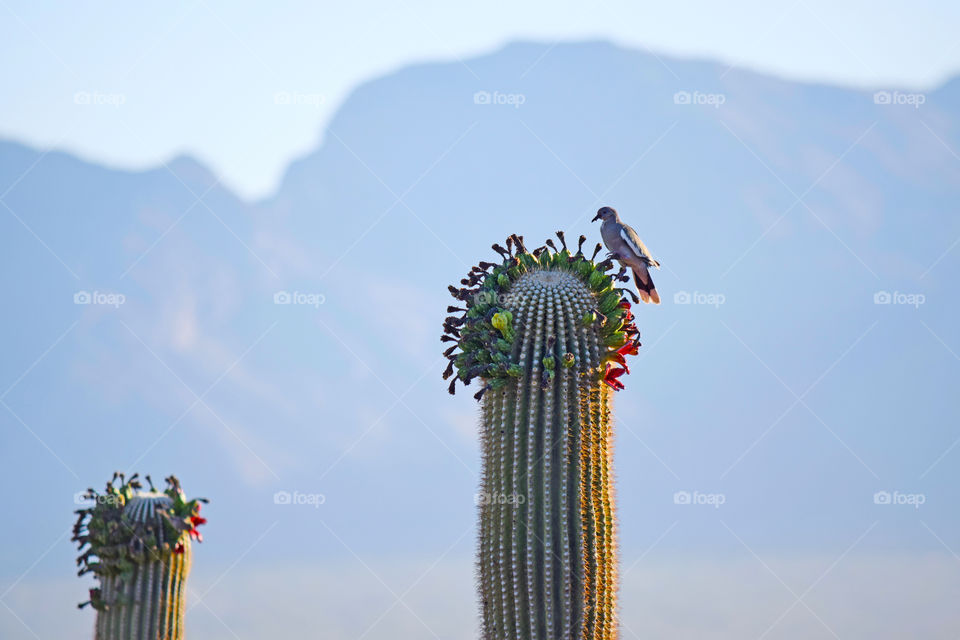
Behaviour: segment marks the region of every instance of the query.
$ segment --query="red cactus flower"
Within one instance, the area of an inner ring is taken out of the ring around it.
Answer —
[[[194,515],[187,517],[187,520],[190,525],[190,529],[188,529],[188,534],[199,542],[202,542],[202,534],[196,529],[200,525],[206,524],[207,520],[199,515],[201,504],[196,504]]]
[[[632,356],[638,355],[638,348],[640,345],[639,341],[634,340],[626,343],[618,349],[617,349],[616,353],[621,356],[634,355]]]
[[[625,387],[618,378],[627,372],[625,368],[619,367],[608,367],[604,377],[603,382],[615,390],[621,390]]]
[[[197,540],[198,542],[202,542],[203,540],[202,534],[198,531],[196,527],[197,525],[205,523],[205,519],[195,516],[188,519],[191,525],[191,528],[187,530],[188,535],[193,539]]]
[[[607,362],[611,362],[615,363],[619,365],[624,369],[626,374],[630,374],[629,368],[626,361],[625,354],[621,353],[619,349],[618,351],[609,352],[605,359]]]
[[[206,524],[207,520],[199,515],[200,505],[196,504],[194,511],[194,515],[188,516],[183,520],[187,528],[185,529],[190,538],[202,542],[203,538],[201,533],[197,529],[198,526]],[[184,552],[183,542],[177,544],[174,549],[174,553],[180,554]]]

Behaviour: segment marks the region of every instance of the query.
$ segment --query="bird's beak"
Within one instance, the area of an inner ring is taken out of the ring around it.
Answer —
[[[592,222],[596,221],[597,220],[601,217],[600,214],[601,213],[597,213],[591,221]]]

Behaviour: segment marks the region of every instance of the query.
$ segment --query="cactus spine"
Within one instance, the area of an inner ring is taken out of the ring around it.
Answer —
[[[496,245],[505,261],[498,266],[481,263],[463,282],[477,289],[453,289],[454,296],[467,303],[463,318],[448,319],[447,332],[458,344],[446,353],[452,360],[446,376],[458,370],[454,382],[481,378],[483,468],[479,514],[478,570],[484,639],[492,640],[613,639],[616,635],[616,547],[612,476],[612,431],[610,402],[613,389],[623,388],[618,378],[627,371],[624,355],[635,354],[638,344],[629,304],[614,284],[622,275],[608,276],[609,261],[596,264],[579,252],[571,256],[561,232],[562,251],[540,249],[528,254],[520,237],[512,236],[506,251]]]
[[[78,559],[81,574],[92,572],[98,577],[99,587],[90,590],[90,600],[79,606],[91,605],[97,612],[95,640],[179,640],[183,638],[187,578],[192,560],[191,538],[202,539],[196,527],[206,522],[199,514],[201,499],[186,501],[175,476],[168,478],[166,491],[156,491],[150,482],[150,490],[143,490],[135,475],[126,481],[122,474],[116,474],[102,495],[89,489],[86,498],[93,501],[94,506],[76,511],[79,515],[74,531],[74,538],[83,553]]]

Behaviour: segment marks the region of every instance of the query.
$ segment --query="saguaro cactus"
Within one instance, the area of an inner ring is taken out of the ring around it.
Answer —
[[[127,480],[122,474],[114,474],[103,495],[89,488],[84,498],[93,502],[90,507],[79,510],[73,538],[82,552],[77,561],[80,567],[79,576],[92,571],[99,581],[99,587],[90,590],[90,600],[78,606],[91,605],[97,612],[95,640],[181,640],[184,636],[186,581],[192,560],[191,539],[203,540],[196,528],[207,521],[199,515],[202,499],[186,500],[177,479],[170,475],[165,491],[156,491],[147,475],[149,489],[144,490],[136,475]]]
[[[450,360],[444,379],[455,376],[449,387],[479,379],[482,387],[475,397],[481,401],[483,469],[479,510],[478,574],[484,639],[493,640],[615,639],[616,635],[617,560],[612,479],[611,392],[624,387],[619,377],[628,372],[625,356],[636,354],[639,342],[626,290],[615,286],[626,279],[623,273],[607,274],[611,261],[595,262],[600,244],[589,259],[582,253],[583,235],[574,255],[568,250],[562,231],[557,233],[562,249],[548,239],[547,246],[528,253],[521,236],[511,235],[505,248],[493,244],[503,261],[499,264],[482,262],[462,280],[463,288],[449,287],[463,307],[452,306],[442,340],[455,343],[444,353]]]

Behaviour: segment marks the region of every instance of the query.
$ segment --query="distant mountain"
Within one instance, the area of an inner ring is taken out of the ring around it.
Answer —
[[[665,266],[656,276],[665,304],[638,310],[644,341],[641,359],[617,399],[621,543],[628,566],[654,544],[656,557],[740,556],[747,545],[761,556],[839,555],[865,532],[857,551],[922,555],[960,547],[958,496],[960,336],[956,284],[960,269],[960,78],[922,95],[879,86],[878,94],[781,80],[705,61],[669,59],[598,43],[519,44],[476,59],[411,66],[358,87],[322,133],[316,150],[292,163],[275,195],[249,204],[220,186],[212,172],[187,157],[143,173],[109,169],[63,154],[0,141],[0,235],[3,353],[0,363],[0,452],[8,513],[29,514],[28,522],[0,532],[0,576],[11,584],[69,525],[73,494],[127,466],[158,475],[176,471],[190,491],[211,497],[208,543],[195,554],[211,583],[239,557],[255,566],[353,561],[423,556],[425,568],[472,526],[478,461],[474,437],[475,403],[466,395],[449,398],[441,381],[438,337],[449,285],[514,230],[535,244],[557,229],[600,240],[589,220],[600,204],[615,205]],[[34,571],[38,577],[60,575],[71,567],[71,546],[62,538]],[[676,506],[677,491],[724,494],[721,509]],[[274,504],[275,491],[324,494],[320,508]],[[921,509],[873,503],[879,491],[925,495]],[[452,555],[469,555],[473,533],[467,533]]]

